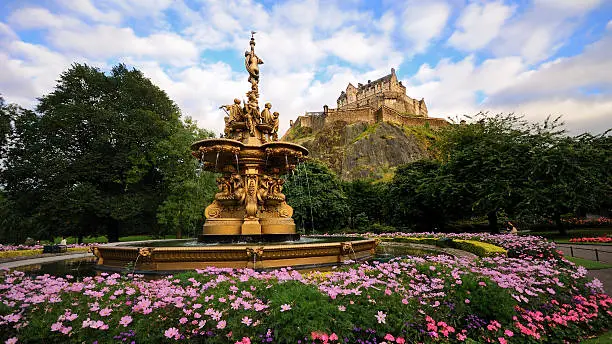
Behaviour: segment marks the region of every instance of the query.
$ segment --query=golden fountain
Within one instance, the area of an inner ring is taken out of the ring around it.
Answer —
[[[255,53],[255,40],[252,32],[249,51],[245,51],[245,65],[252,89],[246,93],[248,101],[241,105],[240,99],[234,99],[233,104],[220,106],[226,112],[224,137],[217,139],[205,139],[192,144],[192,155],[200,161],[203,169],[222,174],[216,181],[220,192],[215,194],[214,201],[204,209],[206,220],[198,242],[180,247],[154,247],[150,244],[144,248],[141,242],[136,247],[104,245],[92,248],[98,259],[98,266],[104,268],[119,268],[133,262],[139,271],[162,271],[185,270],[210,266],[244,268],[272,268],[289,266],[308,267],[337,264],[349,259],[362,260],[374,255],[376,241],[357,238],[344,238],[339,241],[322,238],[311,238],[301,240],[292,217],[293,209],[286,202],[286,197],[282,192],[284,180],[281,176],[291,172],[302,162],[306,160],[308,150],[300,145],[278,141],[279,112],[271,112],[272,105],[268,102],[260,112],[259,101],[259,65],[264,63]],[[233,243],[230,245],[218,245],[218,243]]]

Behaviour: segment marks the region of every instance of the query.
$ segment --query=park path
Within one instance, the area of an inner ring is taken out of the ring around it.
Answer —
[[[608,295],[612,295],[612,267],[607,269],[593,270],[589,270],[588,275],[589,277],[598,279],[603,283],[604,287],[604,289]]]
[[[13,269],[19,267],[28,265],[41,264],[49,263],[63,260],[90,257],[94,254],[87,252],[81,252],[79,253],[69,254],[53,256],[32,258],[30,259],[25,259],[0,263],[0,269]]]
[[[572,256],[572,251],[574,257],[586,259],[596,261],[598,256],[600,262],[607,263],[612,263],[612,246],[608,245],[594,245],[572,244],[557,244],[557,248],[562,251],[564,255],[568,257]],[[594,251],[597,250],[597,253]]]
[[[601,263],[612,263],[612,246],[608,245],[573,244],[557,244],[557,248],[562,251],[565,256],[569,257],[573,255],[575,257],[596,261],[598,257]],[[598,279],[604,284],[604,289],[608,295],[612,295],[612,268],[607,269],[589,270],[588,275],[589,277]],[[597,249],[597,255],[595,252]]]

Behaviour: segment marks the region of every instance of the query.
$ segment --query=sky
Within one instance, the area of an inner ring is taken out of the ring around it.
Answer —
[[[393,67],[412,98],[425,98],[430,116],[455,119],[485,111],[492,113],[516,112],[531,121],[542,121],[548,116],[562,116],[570,134],[601,133],[612,126],[612,0],[519,0],[513,1],[425,0],[288,0],[0,0],[0,94],[8,101],[30,108],[36,107],[37,98],[52,91],[60,74],[74,63],[85,63],[107,71],[120,62],[139,69],[178,104],[183,114],[197,120],[199,126],[222,133],[224,112],[218,107],[244,97],[250,86],[244,64],[244,53],[249,47],[250,31],[256,31],[256,53],[265,62],[260,67],[260,104],[271,101],[273,109],[281,114],[281,134],[287,129],[291,120],[307,111],[321,111],[324,104],[335,107],[338,96],[348,83],[365,83],[388,74]]]

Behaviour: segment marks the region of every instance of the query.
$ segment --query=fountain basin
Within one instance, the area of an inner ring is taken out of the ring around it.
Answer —
[[[234,268],[271,269],[285,267],[290,267],[299,269],[335,265],[351,260],[358,261],[366,260],[374,255],[377,244],[376,239],[367,239],[347,238],[343,241],[331,242],[319,242],[299,244],[292,243],[272,244],[259,243],[255,244],[214,245],[183,247],[175,247],[165,246],[161,247],[141,246],[122,246],[102,245],[92,248],[94,254],[98,258],[97,267],[104,270],[121,270],[130,264],[134,264],[133,269],[140,271],[165,272],[180,271],[205,268],[211,266],[223,268]]]

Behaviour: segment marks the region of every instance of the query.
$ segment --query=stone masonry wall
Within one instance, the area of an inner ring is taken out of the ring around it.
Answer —
[[[445,126],[449,124],[446,120],[439,118],[428,118],[418,117],[404,116],[395,110],[389,107],[383,106],[376,112],[375,116],[378,122],[387,122],[394,123],[405,126],[412,126],[423,125],[427,122],[433,128],[439,128]]]
[[[337,109],[329,109],[326,115],[325,122],[329,123],[337,121],[344,121],[348,123],[360,122],[373,123],[376,121],[373,109],[366,107],[364,108],[360,108],[343,110]]]

